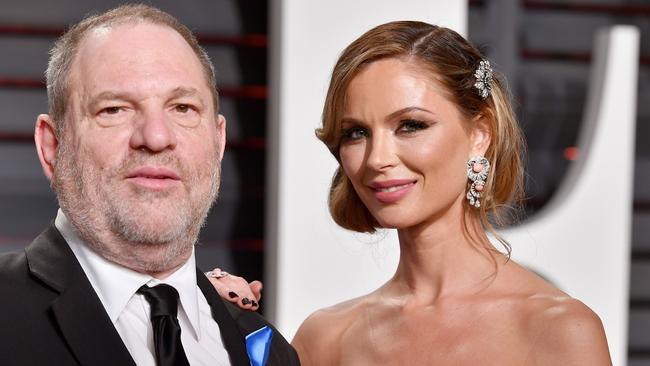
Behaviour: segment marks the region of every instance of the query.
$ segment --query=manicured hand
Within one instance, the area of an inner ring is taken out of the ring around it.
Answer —
[[[261,293],[263,285],[260,281],[247,282],[244,278],[230,274],[218,268],[216,268],[206,273],[206,275],[221,297],[232,303],[236,303],[240,308],[250,310],[257,310],[259,307],[259,302],[261,298]]]

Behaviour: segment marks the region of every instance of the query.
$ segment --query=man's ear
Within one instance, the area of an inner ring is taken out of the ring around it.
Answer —
[[[56,135],[54,123],[49,115],[45,114],[40,114],[37,118],[34,136],[37,153],[44,173],[49,180],[51,180],[53,175],[56,164],[56,155],[59,142]]]
[[[480,115],[472,120],[472,128],[470,136],[471,140],[471,157],[478,156],[484,156],[491,142],[492,134],[490,126],[491,125],[490,121],[485,115]]]
[[[218,114],[216,122],[217,124],[217,140],[220,151],[219,152],[219,156],[221,160],[223,158],[226,142],[226,120],[224,116],[220,114]]]

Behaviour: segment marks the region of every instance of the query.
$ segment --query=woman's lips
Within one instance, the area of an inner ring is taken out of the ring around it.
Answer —
[[[373,190],[375,198],[380,202],[388,204],[397,202],[410,192],[414,188],[417,181],[413,180],[390,180],[392,181],[373,182],[371,185],[371,189]]]

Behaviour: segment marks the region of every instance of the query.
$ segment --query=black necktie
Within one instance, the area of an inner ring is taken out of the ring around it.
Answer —
[[[165,284],[161,284],[153,287],[143,286],[136,292],[144,295],[151,307],[151,320],[153,328],[153,332],[156,362],[157,366],[190,366],[181,343],[181,329],[177,317],[177,311],[179,295],[177,291],[171,286]]]

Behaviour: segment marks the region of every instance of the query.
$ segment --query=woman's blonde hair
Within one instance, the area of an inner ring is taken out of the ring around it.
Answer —
[[[492,139],[485,155],[492,166],[481,199],[481,207],[477,209],[465,204],[465,210],[479,217],[484,229],[494,232],[493,224],[502,225],[508,221],[503,209],[521,197],[523,181],[522,155],[524,148],[523,138],[511,106],[506,87],[499,76],[495,75],[492,82],[491,95],[485,99],[481,98],[474,85],[476,81],[474,74],[483,57],[477,49],[455,31],[446,28],[415,21],[400,21],[383,24],[370,30],[347,47],[340,56],[333,71],[323,111],[322,127],[316,130],[317,137],[326,144],[333,155],[339,160],[339,149],[342,133],[341,122],[346,92],[350,82],[364,66],[381,59],[396,58],[412,62],[431,72],[432,80],[438,81],[449,93],[449,97],[468,121],[481,115],[488,123]],[[344,228],[360,232],[374,232],[380,225],[367,209],[354,190],[350,181],[339,166],[333,178],[330,191],[329,208],[335,222]],[[509,253],[509,246],[501,239]]]

